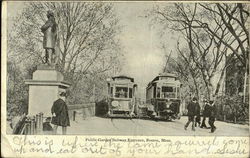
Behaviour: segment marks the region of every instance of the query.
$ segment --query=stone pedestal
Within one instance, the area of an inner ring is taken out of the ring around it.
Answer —
[[[33,74],[33,76],[31,80],[26,80],[25,82],[29,87],[29,97],[28,114],[30,115],[34,115],[43,112],[45,117],[51,116],[51,108],[53,104],[54,101],[57,100],[59,96],[59,92],[65,92],[66,90],[70,85],[69,83],[64,81],[64,79],[63,75],[59,72],[55,70],[55,67],[51,66],[42,65],[37,67],[37,69]]]

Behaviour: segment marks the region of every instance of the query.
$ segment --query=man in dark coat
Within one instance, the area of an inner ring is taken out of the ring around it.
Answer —
[[[188,114],[188,121],[184,127],[185,130],[187,130],[187,128],[192,121],[192,130],[195,131],[194,122],[194,118],[196,114],[197,98],[194,97],[192,100],[193,101],[189,103],[187,107],[188,112],[187,116]]]
[[[66,94],[65,92],[61,92],[59,95],[59,99],[54,102],[52,107],[51,110],[52,115],[53,115],[51,123],[54,124],[54,134],[56,134],[58,126],[62,126],[62,133],[65,134],[66,134],[66,127],[69,126],[70,126],[70,124],[68,112],[68,108],[65,102],[65,98]]]
[[[210,110],[210,106],[207,100],[205,100],[205,104],[203,112],[203,118],[201,128],[204,128],[202,127],[207,128],[209,128],[206,126],[206,122],[205,122],[207,117],[209,117]]]
[[[197,123],[199,127],[201,123],[200,120],[201,120],[200,117],[201,119],[200,114],[200,106],[198,102],[196,104],[196,112],[195,123],[195,127],[197,127]]]
[[[214,124],[216,116],[216,110],[217,112],[216,107],[214,104],[214,101],[211,101],[209,102],[210,106],[210,113],[209,120],[209,124],[211,127],[211,133],[213,133],[216,129],[215,125]]]

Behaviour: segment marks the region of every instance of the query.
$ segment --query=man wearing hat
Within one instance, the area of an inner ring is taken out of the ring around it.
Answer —
[[[216,107],[213,100],[211,100],[209,101],[210,107],[210,113],[209,120],[209,124],[211,127],[211,133],[213,133],[216,129],[215,125],[214,124],[216,116]]]
[[[197,109],[196,111],[197,107],[197,103],[198,105],[197,99],[195,96],[190,103],[189,103],[187,107],[188,112],[187,116],[188,114],[188,121],[184,127],[185,130],[187,130],[187,128],[192,121],[192,130],[195,131],[194,120],[195,115],[197,115]]]
[[[66,130],[67,126],[70,126],[70,124],[68,112],[68,108],[65,102],[66,93],[64,92],[60,92],[59,95],[59,99],[58,99],[54,102],[52,107],[51,110],[52,115],[53,115],[51,123],[54,124],[54,135],[55,133],[56,135],[58,126],[62,126],[62,132],[64,136],[66,134]]]
[[[200,106],[198,102],[196,104],[196,112],[195,123],[195,127],[197,127],[197,123],[199,127],[201,125],[201,124],[200,120],[201,122],[200,111]]]
[[[205,100],[204,103],[205,104],[203,112],[203,118],[201,128],[208,128],[206,124],[206,118],[210,117],[209,116],[210,111],[209,113],[210,109],[210,106],[207,100]]]

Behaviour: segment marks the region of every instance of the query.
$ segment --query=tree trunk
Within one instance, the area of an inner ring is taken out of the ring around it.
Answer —
[[[246,91],[247,81],[248,75],[247,74],[247,70],[245,71],[244,80],[244,85],[243,98],[243,103],[247,102],[246,101]]]
[[[197,82],[193,73],[191,73],[192,78],[195,86],[195,89],[196,97],[200,98],[199,97],[199,90]],[[190,71],[191,71],[191,70],[190,69]]]
[[[236,116],[234,116],[234,122],[236,125],[237,121]]]
[[[216,86],[216,89],[214,95],[217,96],[219,92],[220,88],[222,84],[222,82],[226,82],[224,81],[226,80],[223,81],[223,79],[225,75],[225,69],[227,68],[223,68],[223,69],[220,76],[219,80]]]

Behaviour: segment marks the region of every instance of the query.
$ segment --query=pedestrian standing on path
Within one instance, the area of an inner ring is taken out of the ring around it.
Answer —
[[[211,127],[211,133],[213,133],[216,129],[215,125],[214,124],[216,116],[216,110],[217,112],[216,107],[214,103],[214,102],[215,101],[211,101],[209,102],[210,106],[210,113],[209,120],[209,124]]]
[[[194,120],[194,118],[196,114],[196,107],[197,99],[195,96],[190,103],[189,103],[187,107],[188,113],[187,112],[188,117],[188,121],[184,127],[185,130],[187,130],[187,128],[192,121],[192,130],[195,131]]]
[[[210,111],[209,113],[210,109],[210,106],[207,100],[203,101],[206,102],[203,104],[205,104],[203,112],[203,118],[201,128],[208,128],[206,124],[206,118],[210,117],[209,116]]]
[[[196,113],[195,122],[195,126],[196,128],[198,123],[199,128],[201,124],[200,120],[201,122],[200,111],[200,106],[198,102],[196,104]]]
[[[65,102],[66,93],[65,92],[61,92],[59,95],[59,99],[58,99],[54,102],[52,107],[51,109],[52,117],[53,115],[51,123],[54,124],[54,134],[57,134],[57,130],[58,126],[62,126],[62,134],[64,135],[66,134],[67,126],[70,126],[70,124],[68,112],[68,108]]]

